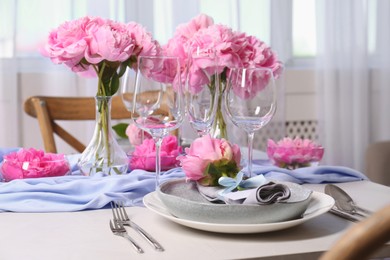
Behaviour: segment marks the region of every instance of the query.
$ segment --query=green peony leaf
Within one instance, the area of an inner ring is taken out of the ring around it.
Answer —
[[[203,178],[199,181],[201,185],[206,186],[219,186],[218,181],[220,177],[230,177],[234,178],[240,170],[240,169],[234,160],[230,160],[223,159],[225,160],[220,160],[209,164],[206,169],[205,172],[206,173],[204,178]]]
[[[112,95],[113,95],[118,91],[120,83],[119,77],[116,71],[114,71],[112,77],[111,76],[110,89],[109,94]]]
[[[117,124],[112,127],[115,132],[119,137],[123,138],[127,138],[126,132],[126,128],[127,128],[129,124],[124,123],[121,123]]]

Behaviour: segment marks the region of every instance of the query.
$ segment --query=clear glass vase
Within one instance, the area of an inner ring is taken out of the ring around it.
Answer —
[[[128,157],[115,138],[114,132],[111,126],[111,96],[95,96],[96,106],[96,120],[94,133],[92,139],[82,154],[78,162],[78,166],[82,174],[89,176],[99,174],[103,176],[124,174],[127,172],[128,164]]]
[[[225,88],[226,82],[219,79],[218,84],[219,89],[218,93],[217,106],[216,115],[210,131],[210,135],[214,138],[223,138],[227,140],[228,140],[227,127],[222,107],[223,105],[223,96]]]

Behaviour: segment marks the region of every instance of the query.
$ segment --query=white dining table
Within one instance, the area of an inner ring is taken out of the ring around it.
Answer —
[[[324,251],[328,250],[353,223],[329,213],[325,213],[297,226],[282,230],[264,233],[246,234],[235,234],[217,233],[199,230],[180,225],[165,218],[144,207],[127,207],[127,212],[135,222],[145,229],[163,245],[166,251],[160,252],[156,251],[141,237],[131,229],[127,228],[128,232],[144,249],[144,254],[139,254],[131,247],[130,243],[121,237],[113,235],[109,227],[109,221],[113,215],[110,209],[88,210],[76,212],[41,213],[14,213],[8,212],[0,213],[0,260],[62,260],[113,259],[117,260],[126,259],[183,259],[188,260],[197,259],[317,259]],[[360,205],[374,211],[390,203],[390,187],[381,185],[368,181],[358,181],[337,184],[348,192],[356,201]],[[374,257],[390,257],[390,242],[374,255]],[[309,188],[316,191],[323,192],[325,184],[304,184]]]

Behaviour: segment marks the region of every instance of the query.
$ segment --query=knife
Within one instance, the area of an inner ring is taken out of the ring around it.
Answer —
[[[331,208],[329,212],[335,215],[348,220],[354,222],[358,222],[361,220],[347,213],[341,211],[334,207],[332,208]]]

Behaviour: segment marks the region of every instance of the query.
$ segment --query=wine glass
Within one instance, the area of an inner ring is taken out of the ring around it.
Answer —
[[[170,56],[139,56],[138,61],[138,67],[135,79],[135,84],[123,84],[122,95],[122,99],[125,105],[131,112],[131,117],[137,127],[149,133],[155,141],[156,149],[156,189],[159,185],[159,178],[161,171],[161,161],[160,154],[162,139],[172,131],[178,129],[182,124],[184,117],[184,104],[180,73],[180,67],[178,58]]]
[[[253,140],[255,131],[259,130],[271,120],[276,110],[276,88],[272,70],[265,68],[231,68],[227,78],[227,86],[224,98],[226,113],[234,125],[245,130],[248,135],[248,152],[247,177],[252,177],[252,160]]]
[[[189,60],[187,68],[187,75],[186,84],[187,88],[186,95],[186,108],[190,124],[196,131],[199,137],[201,137],[209,133],[215,118],[219,92],[219,78],[217,74],[217,60],[214,52],[200,52],[199,50],[194,52],[190,51]]]

